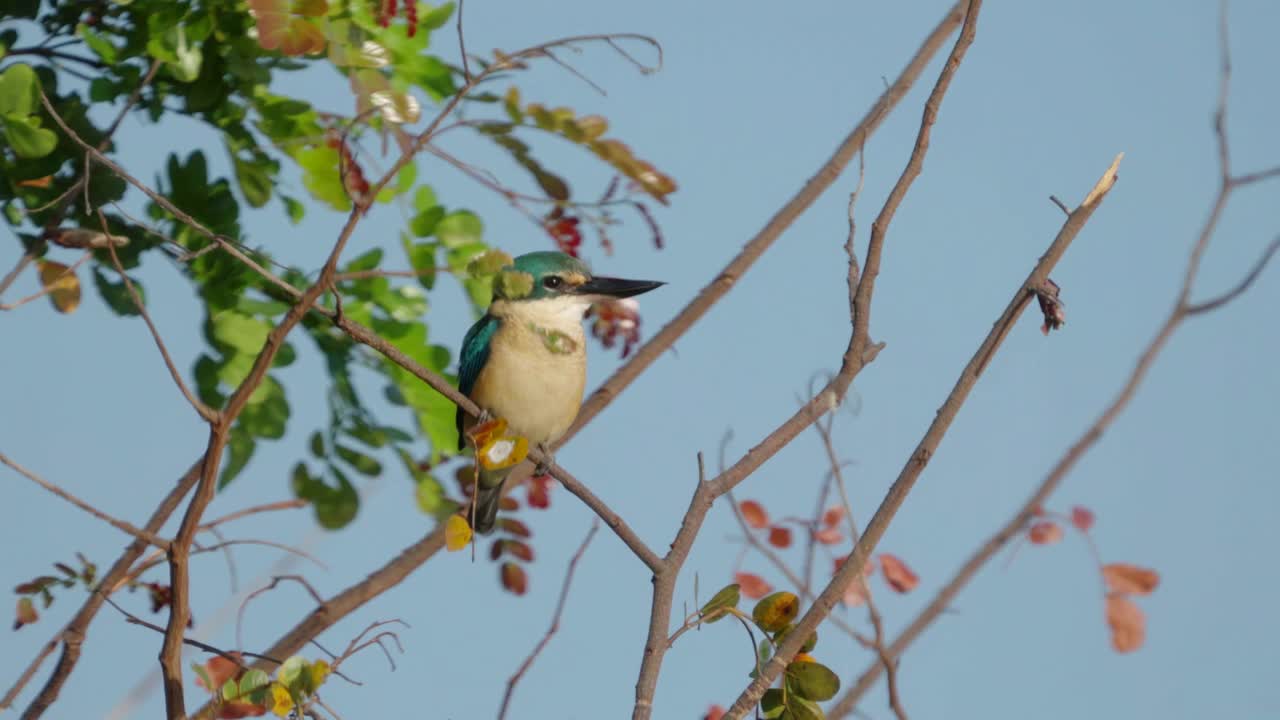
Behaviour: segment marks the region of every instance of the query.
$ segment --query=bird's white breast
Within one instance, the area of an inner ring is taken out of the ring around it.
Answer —
[[[502,321],[494,335],[488,359],[478,377],[471,398],[495,415],[506,419],[513,431],[526,437],[532,443],[550,443],[561,437],[575,419],[583,398],[586,375],[585,337],[581,321],[590,303],[581,298],[562,297],[550,299],[513,302],[495,301],[489,312]]]

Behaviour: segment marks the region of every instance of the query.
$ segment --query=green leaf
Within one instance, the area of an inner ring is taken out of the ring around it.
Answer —
[[[420,285],[429,290],[433,287],[436,279],[435,264],[435,252],[437,245],[433,243],[413,243],[407,233],[401,232],[400,237],[402,246],[412,269],[419,272],[417,279]]]
[[[480,219],[472,212],[465,210],[451,212],[442,218],[435,229],[435,235],[445,246],[450,248],[482,241],[483,225]]]
[[[808,661],[793,661],[786,667],[785,678],[787,685],[791,692],[809,700],[818,701],[825,701],[831,699],[839,691],[840,685],[839,677],[831,670],[821,663]]]
[[[234,678],[227,680],[223,685],[220,693],[224,701],[235,701],[239,699],[239,686]]]
[[[251,206],[256,208],[264,206],[270,199],[273,187],[270,165],[266,163],[245,161],[241,158],[233,156],[235,174],[237,181],[246,200]]]
[[[84,39],[86,45],[108,65],[113,65],[117,63],[118,53],[116,48],[102,35],[85,24],[81,23],[76,26],[76,34]]]
[[[26,116],[32,113],[39,104],[38,80],[34,70],[28,65],[20,63],[10,66],[0,74],[0,115],[11,115]]]
[[[224,488],[238,476],[251,458],[256,446],[256,442],[251,434],[238,422],[232,428],[228,437],[227,448],[228,454],[218,484],[219,489]]]
[[[419,24],[422,29],[429,31],[437,29],[446,24],[451,16],[455,7],[455,3],[451,2],[447,2],[440,6],[420,15]]]
[[[342,445],[335,445],[335,452],[340,458],[362,474],[371,477],[375,477],[381,474],[382,466],[376,459],[353,449]]]
[[[266,691],[271,681],[267,673],[259,669],[251,669],[246,671],[239,681],[239,689],[240,697],[246,701],[255,704],[260,704],[265,701]]]
[[[410,231],[417,237],[428,237],[436,232],[445,216],[445,209],[440,206],[433,206],[416,214],[410,219],[409,226]]]
[[[335,467],[330,466],[330,470],[336,481],[336,486],[326,483],[322,478],[311,475],[303,463],[299,463],[292,472],[291,485],[296,496],[311,502],[316,514],[317,522],[326,529],[339,529],[350,523],[359,511],[359,495],[345,475]]]
[[[305,208],[303,204],[294,198],[281,194],[279,196],[285,206],[288,217],[291,223],[296,224],[300,222],[303,218],[305,213]]]
[[[350,209],[351,203],[342,185],[339,173],[339,156],[336,149],[324,146],[298,150],[295,158],[304,171],[303,184],[313,196],[338,211],[346,211]]]
[[[293,693],[302,694],[300,684],[307,668],[308,664],[305,658],[295,655],[288,658],[280,667],[277,673],[278,681]]]
[[[714,595],[700,610],[700,615],[706,622],[711,623],[721,619],[727,615],[725,611],[730,608],[736,608],[740,600],[740,584],[734,583],[723,588]]]
[[[100,295],[109,308],[118,315],[125,316],[139,315],[139,311],[124,281],[112,282],[99,267],[93,267],[93,274],[95,285]],[[145,305],[146,297],[144,289],[137,279],[132,279],[135,288]]]
[[[825,712],[815,703],[792,693],[787,695],[785,712],[781,717],[785,720],[825,720]]]
[[[263,320],[234,311],[229,310],[218,313],[211,318],[212,336],[222,347],[229,348],[245,354],[256,355],[262,348],[271,329],[271,325]]]
[[[250,396],[248,402],[240,416],[238,423],[254,436],[270,439],[279,439],[284,436],[290,411],[282,386],[272,376],[267,376],[259,386]]]
[[[24,116],[14,112],[0,117],[8,142],[18,156],[29,159],[44,157],[53,151],[57,144],[57,135],[50,130],[39,127],[39,119],[33,116]]]
[[[780,717],[785,710],[784,703],[784,694],[782,689],[778,688],[771,688],[766,690],[761,699],[760,708],[763,714],[764,718],[771,720]]]

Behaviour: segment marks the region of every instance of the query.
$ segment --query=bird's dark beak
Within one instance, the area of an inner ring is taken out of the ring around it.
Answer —
[[[596,295],[607,296],[620,299],[635,296],[652,290],[666,284],[663,282],[625,279],[599,276],[594,276],[589,281],[576,287],[573,292],[580,295]]]

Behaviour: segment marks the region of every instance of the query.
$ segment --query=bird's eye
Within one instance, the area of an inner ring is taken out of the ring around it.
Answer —
[[[543,283],[546,288],[551,289],[556,289],[562,286],[564,280],[560,277],[555,275],[544,278]]]

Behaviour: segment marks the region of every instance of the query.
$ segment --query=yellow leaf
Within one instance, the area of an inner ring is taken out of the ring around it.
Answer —
[[[456,514],[450,516],[446,522],[445,535],[446,547],[449,552],[459,551],[468,545],[472,537],[472,530],[466,519]]]
[[[272,712],[276,715],[283,718],[289,716],[294,706],[293,698],[287,689],[279,683],[273,683],[271,686],[272,704]]]
[[[494,438],[481,447],[477,455],[477,460],[482,468],[489,470],[504,469],[515,465],[524,460],[528,453],[528,440],[521,436],[506,436]]]
[[[317,660],[311,667],[311,686],[313,690],[319,688],[325,681],[331,672],[331,667],[329,663],[322,660]]]
[[[75,311],[80,303],[81,295],[81,289],[78,279],[68,266],[56,262],[41,260],[39,264],[39,273],[42,287],[47,290],[52,304],[58,312],[68,314]]]
[[[758,626],[764,631],[770,633],[777,632],[787,627],[797,617],[799,609],[799,597],[789,592],[781,591],[772,594],[759,601],[753,610],[753,618]]]

